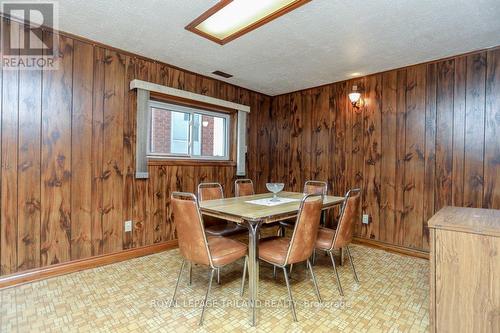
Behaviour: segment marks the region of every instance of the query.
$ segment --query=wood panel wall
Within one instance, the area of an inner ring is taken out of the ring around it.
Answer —
[[[129,82],[135,78],[251,106],[251,113],[248,118],[248,173],[262,191],[269,171],[268,154],[270,133],[265,126],[269,117],[270,97],[108,47],[60,33],[59,38],[59,68],[55,71],[2,70],[1,90],[1,154],[0,273],[4,275],[44,266],[76,260],[175,239],[175,228],[170,217],[169,196],[173,190],[193,192],[200,181],[219,181],[224,185],[227,196],[232,195],[236,169],[235,165],[149,165],[150,178],[146,180],[135,180],[135,126],[136,94],[129,90]],[[124,232],[123,225],[126,220],[133,220],[133,232]],[[8,43],[10,36],[4,31],[1,43]],[[53,38],[53,32],[44,32],[43,39]]]
[[[429,250],[429,235],[427,221],[437,210],[446,205],[500,209],[500,83],[500,48],[488,50],[435,62],[417,65],[274,97],[271,104],[271,179],[287,183],[289,188],[301,192],[304,181],[311,179],[328,181],[330,192],[341,196],[350,188],[358,187],[362,189],[364,212],[370,215],[370,222],[367,226],[360,222],[356,226],[356,234],[361,237],[419,250]],[[357,111],[350,105],[347,95],[354,84],[361,88],[366,105]]]

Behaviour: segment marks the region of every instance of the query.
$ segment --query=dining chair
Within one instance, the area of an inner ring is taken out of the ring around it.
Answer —
[[[319,194],[309,194],[302,199],[300,206],[293,233],[291,238],[278,237],[268,240],[263,240],[259,245],[259,259],[273,265],[275,267],[283,269],[289,297],[293,318],[295,322],[297,319],[287,268],[294,263],[305,262],[309,269],[318,301],[321,302],[321,298],[316,280],[311,263],[309,259],[314,249],[319,226],[321,212],[323,205],[323,196]]]
[[[237,179],[235,182],[235,197],[246,196],[253,195],[255,194],[254,187],[253,183],[251,179]]]
[[[361,207],[360,208],[361,200],[360,189],[350,189],[346,195],[341,210],[339,222],[336,229],[324,228],[325,227],[319,228],[315,248],[319,250],[324,251],[330,256],[337,282],[337,284],[340,295],[344,295],[335,262],[333,252],[335,250],[346,248],[354,278],[358,284],[359,280],[354,265],[351,253],[348,245],[352,242],[354,225],[359,218]]]
[[[207,216],[204,220],[205,226],[205,231],[208,235],[215,236],[230,236],[234,235],[248,232],[247,228],[239,224]],[[219,183],[200,183],[198,186],[198,197],[200,202],[209,200],[224,199],[224,193],[222,187]]]
[[[222,236],[226,237],[249,232],[245,226],[235,223],[209,216],[205,216],[204,221],[205,233],[210,236]],[[209,200],[224,199],[224,194],[223,189],[220,183],[212,182],[200,183],[198,186],[198,198],[200,202]],[[220,284],[220,268],[217,271],[217,283]]]
[[[303,192],[305,194],[318,194],[327,195],[327,191],[328,187],[327,182],[322,181],[309,180],[305,182]],[[290,229],[294,228],[295,220],[283,220],[285,221],[280,221],[278,231],[278,236],[284,237],[287,228]],[[323,225],[324,225],[325,216],[322,212],[321,220]]]
[[[171,202],[173,213],[173,217],[176,228],[180,253],[183,259],[172,298],[171,305],[175,304],[176,295],[180,279],[186,262],[189,262],[189,285],[191,282],[192,263],[210,267],[210,274],[208,286],[203,305],[199,325],[203,324],[205,309],[210,292],[214,273],[224,266],[232,263],[245,256],[245,260],[242,279],[241,295],[242,294],[247,267],[248,258],[246,245],[237,241],[224,237],[207,236],[204,229],[203,220],[199,208],[197,198],[191,193],[174,192],[171,196]]]

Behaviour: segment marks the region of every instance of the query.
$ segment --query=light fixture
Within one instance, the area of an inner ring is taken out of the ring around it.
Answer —
[[[352,90],[352,92],[348,94],[349,100],[350,100],[353,107],[357,109],[361,108],[364,104],[364,102],[362,98],[361,99],[361,94],[358,90],[358,89],[357,85],[353,85]]]
[[[187,26],[185,28],[190,31],[218,43],[222,45],[251,31],[311,1],[312,0],[261,0],[257,1],[249,0],[222,0],[202,14]]]
[[[202,125],[203,127],[207,127],[209,124],[210,123],[206,120],[204,120],[203,122],[202,120]]]

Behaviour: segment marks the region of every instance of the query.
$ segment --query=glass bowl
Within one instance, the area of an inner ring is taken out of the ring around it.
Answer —
[[[275,202],[280,200],[278,198],[277,196],[277,193],[281,192],[283,189],[285,184],[283,183],[266,183],[266,187],[269,191],[273,193],[273,198],[270,200]]]

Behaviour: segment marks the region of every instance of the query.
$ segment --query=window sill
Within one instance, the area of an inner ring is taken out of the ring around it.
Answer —
[[[211,160],[189,159],[175,159],[157,158],[151,159],[151,157],[148,161],[148,166],[169,166],[167,165],[176,166],[229,166],[236,167],[236,162],[229,160]]]

